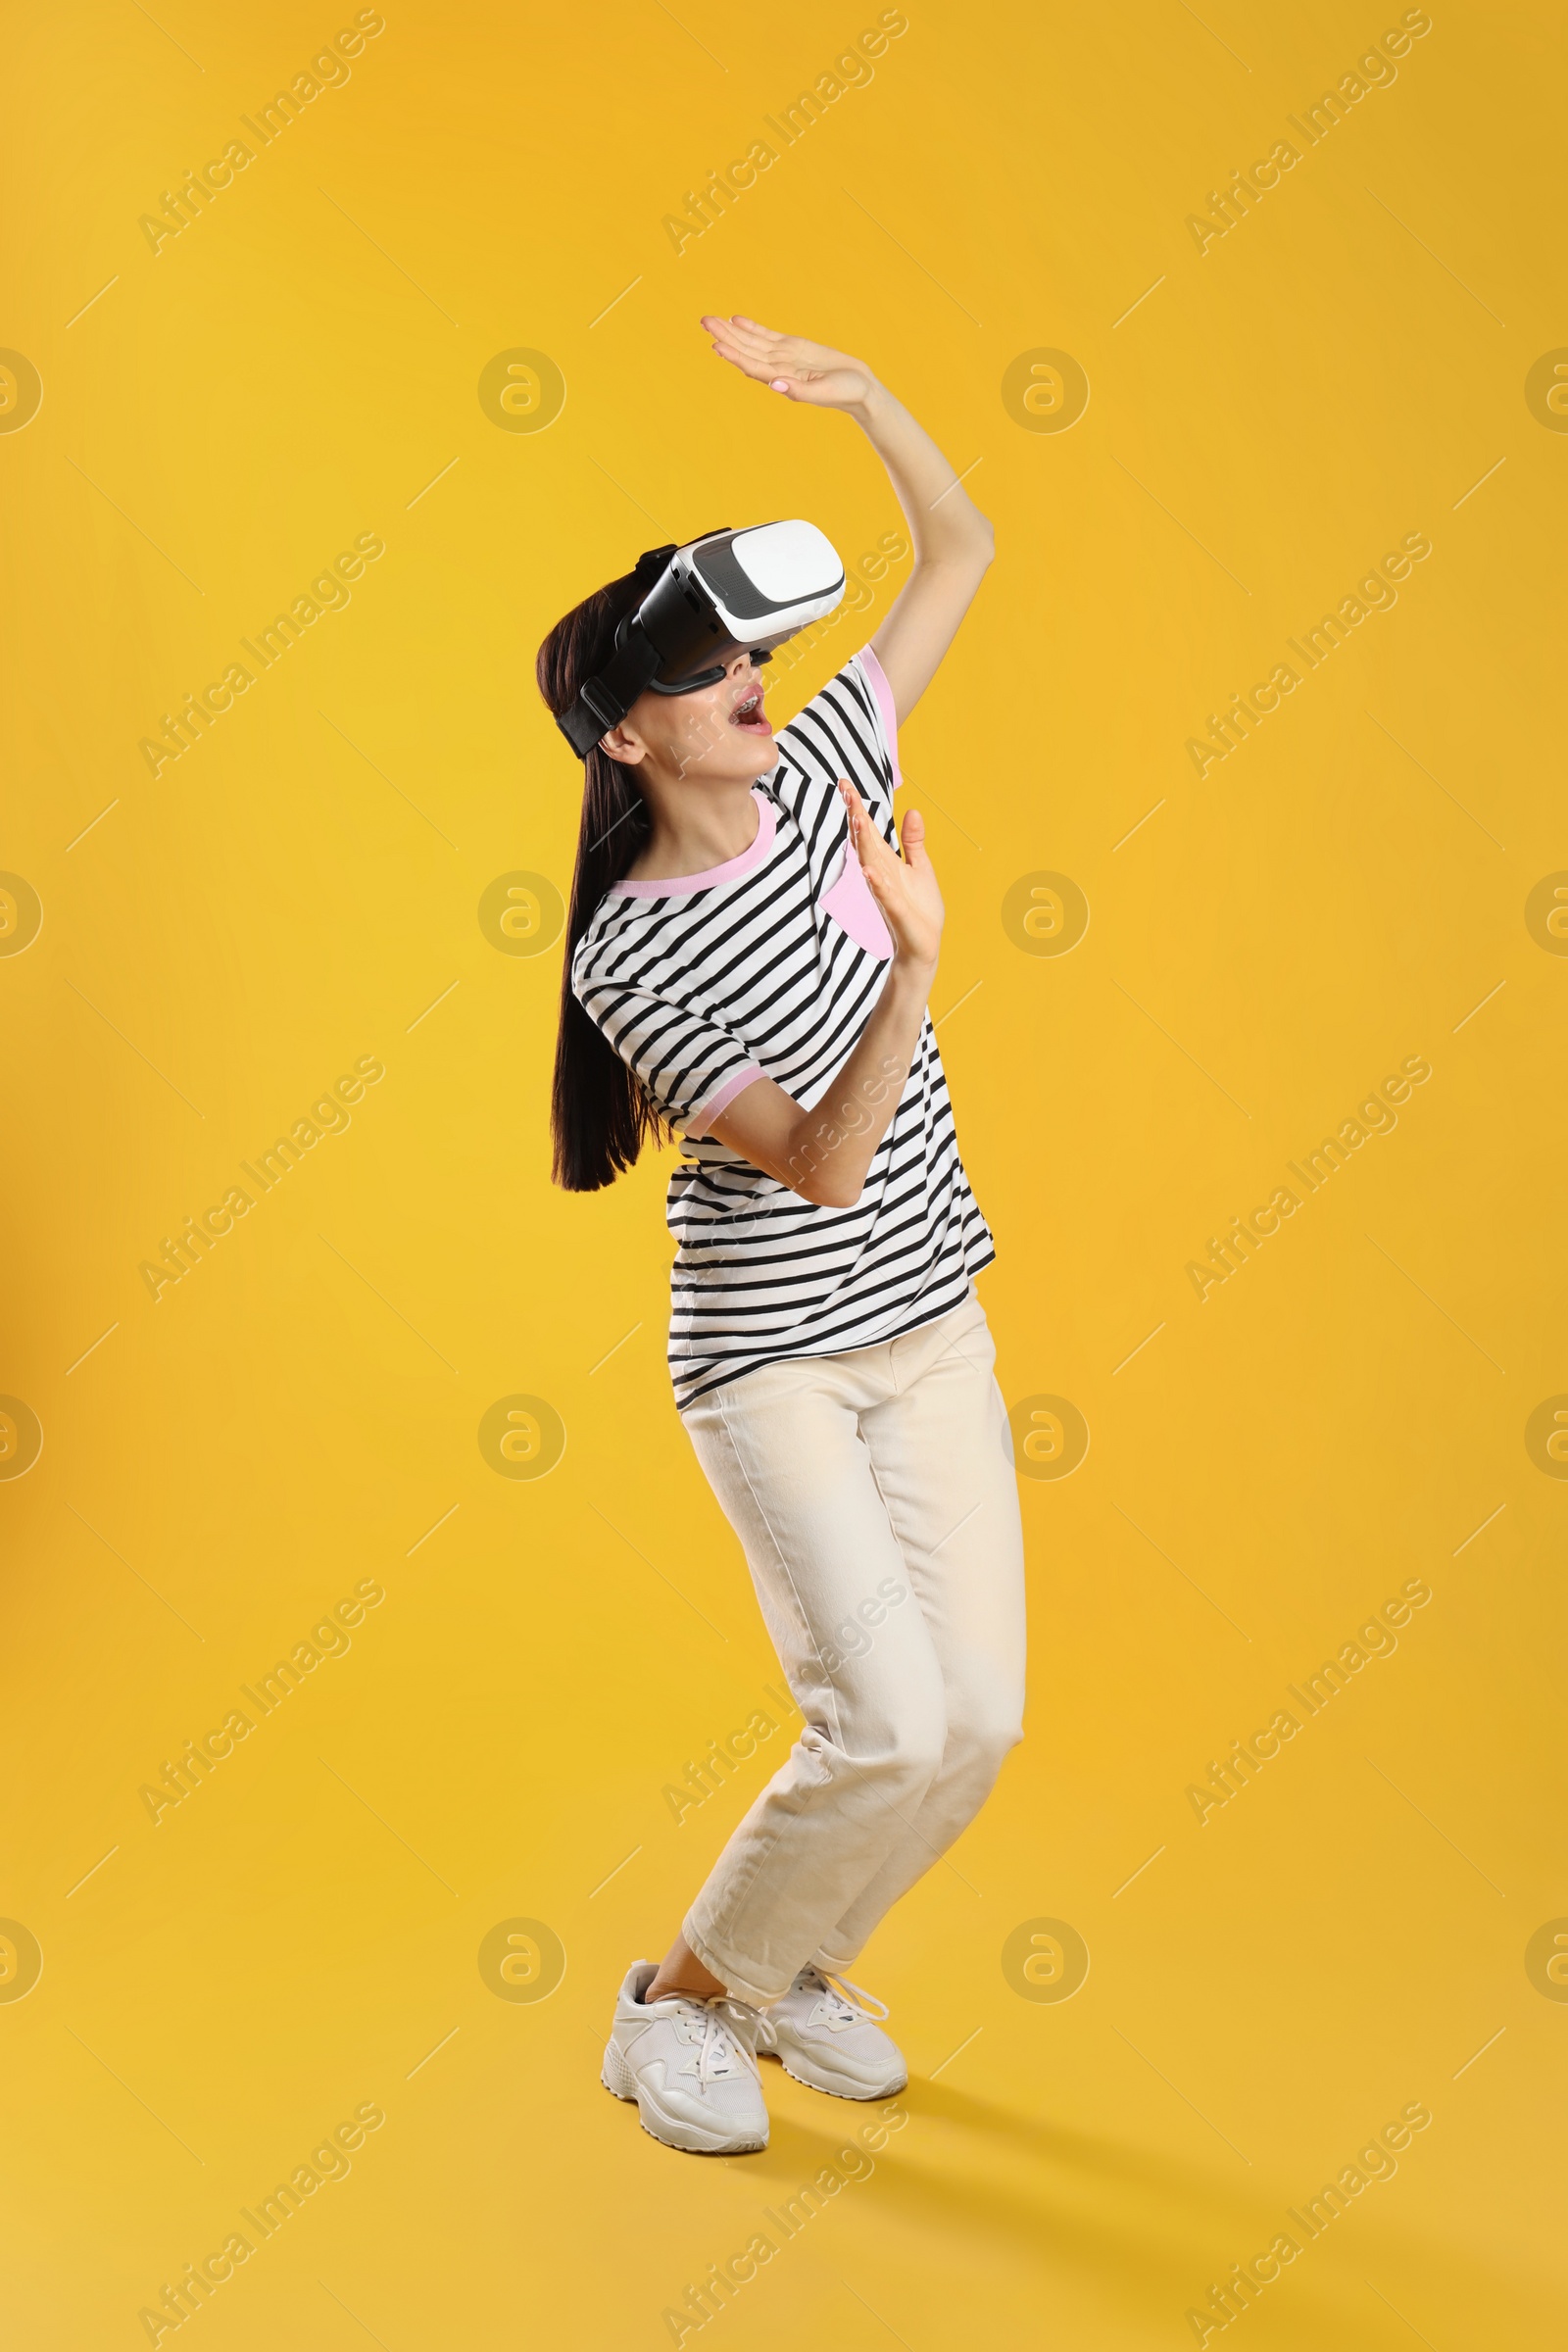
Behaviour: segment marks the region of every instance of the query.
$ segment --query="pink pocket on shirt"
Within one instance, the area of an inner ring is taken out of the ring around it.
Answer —
[[[847,845],[841,874],[820,902],[823,909],[857,945],[879,960],[890,960],[894,954],[893,941],[880,910],[870,893],[860,862],[852,845]]]

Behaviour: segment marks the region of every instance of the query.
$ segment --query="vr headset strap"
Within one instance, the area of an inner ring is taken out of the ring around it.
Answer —
[[[584,684],[572,709],[558,722],[576,755],[584,758],[605,732],[617,725],[652,681],[661,662],[658,651],[633,618],[625,643],[598,675]]]

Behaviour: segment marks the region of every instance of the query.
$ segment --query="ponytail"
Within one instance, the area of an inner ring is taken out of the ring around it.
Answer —
[[[574,953],[611,885],[624,877],[649,838],[649,812],[628,766],[610,758],[596,742],[586,756],[580,827],[570,898],[552,1097],[555,1182],[570,1192],[602,1189],[635,1162],[646,1139],[662,1140],[665,1124],[636,1076],[608,1042],[571,991]],[[630,573],[597,591],[556,624],[540,648],[535,672],[544,701],[558,717],[571,707],[582,683],[609,662],[617,625],[647,589]]]

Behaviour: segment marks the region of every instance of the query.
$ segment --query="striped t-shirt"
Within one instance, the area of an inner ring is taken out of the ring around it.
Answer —
[[[960,1161],[946,1080],[928,1011],[896,1113],[873,1157],[859,1199],[851,1208],[814,1204],[723,1147],[708,1130],[751,1080],[765,1073],[807,1109],[815,1107],[858,1042],[885,980],[893,945],[852,847],[837,778],[853,781],[886,840],[895,843],[896,721],[890,687],[869,649],[855,657],[777,737],[778,765],[755,786],[759,830],[748,850],[703,874],[613,884],[578,945],[572,969],[573,992],[683,1141],[684,1158],[668,1185],[667,1221],[676,1243],[668,1353],[677,1406],[776,1360],[835,1353],[890,1340],[954,1310],[996,1251]]]

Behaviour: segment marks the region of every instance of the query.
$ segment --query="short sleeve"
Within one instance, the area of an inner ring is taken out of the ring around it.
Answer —
[[[881,742],[886,756],[893,787],[897,789],[903,782],[898,751],[898,720],[892,689],[880,662],[869,645],[855,660],[871,690],[876,710]]]
[[[896,714],[891,688],[869,646],[855,656],[778,735],[780,766],[771,784],[807,830],[829,808],[837,810],[837,781],[842,775],[855,784],[882,832],[892,838],[894,793],[902,779],[898,761]]]
[[[573,974],[573,993],[618,1055],[628,1064],[668,1123],[693,1140],[701,1138],[745,1088],[765,1074],[745,1046],[730,1031],[700,1010],[652,991],[596,974],[590,961]]]

